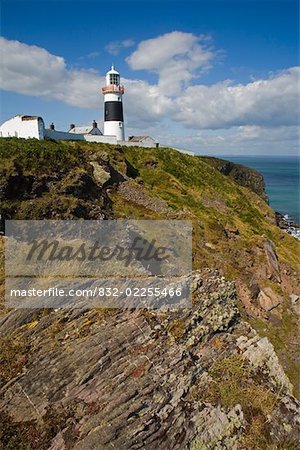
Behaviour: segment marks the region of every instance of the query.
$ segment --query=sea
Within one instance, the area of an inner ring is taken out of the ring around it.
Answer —
[[[299,225],[300,221],[300,156],[227,156],[223,158],[255,169],[264,176],[266,187],[266,191],[269,198],[270,206],[276,211],[282,214],[288,221],[291,220]]]

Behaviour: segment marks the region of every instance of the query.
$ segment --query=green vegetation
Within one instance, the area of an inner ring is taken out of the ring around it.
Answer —
[[[285,372],[292,383],[294,388],[294,395],[299,398],[300,394],[299,371],[300,354],[298,337],[299,333],[299,328],[296,316],[291,312],[286,302],[281,307],[282,310],[280,316],[272,315],[268,321],[261,319],[249,319],[249,321],[262,337],[266,336],[273,345],[276,352],[283,366]]]
[[[252,272],[264,262],[263,241],[267,238],[274,242],[280,261],[289,265],[293,271],[299,269],[298,253],[299,243],[274,225],[274,213],[260,196],[248,189],[239,185],[232,179],[223,175],[214,166],[219,162],[215,158],[195,157],[166,148],[121,147],[112,145],[81,142],[64,142],[27,140],[9,138],[0,140],[0,156],[2,163],[0,174],[0,187],[3,193],[1,207],[5,217],[18,219],[67,218],[97,219],[102,216],[158,219],[167,217],[165,212],[155,212],[146,206],[124,198],[116,189],[111,189],[108,198],[97,184],[93,176],[93,165],[102,160],[106,161],[115,172],[132,178],[132,182],[140,186],[152,197],[161,199],[167,203],[170,212],[168,217],[191,220],[194,226],[193,246],[194,252],[194,269],[206,266],[219,267],[227,277],[234,278],[250,267]],[[119,182],[111,181],[112,187]],[[238,232],[231,233],[232,228]],[[252,255],[255,247],[256,254]]]
[[[257,374],[251,370],[240,355],[236,354],[219,360],[213,364],[208,371],[211,381],[195,389],[194,394],[198,400],[216,405],[220,404],[224,408],[228,410],[239,404],[241,405],[247,425],[241,444],[241,448],[252,449],[275,449],[271,442],[268,422],[268,418],[273,412],[276,402],[276,395],[270,391],[268,387],[263,385],[259,379]],[[193,449],[197,448],[196,443]]]
[[[203,399],[213,404],[220,404],[226,408],[231,408],[240,403],[248,421],[259,414],[265,417],[272,412],[275,402],[275,397],[270,391],[255,384],[255,375],[251,373],[250,367],[244,361],[240,355],[232,355],[213,364],[208,373],[212,378],[212,382],[205,387],[203,393]]]
[[[39,141],[35,139],[26,140],[14,138],[8,138],[6,139],[0,139],[0,144],[1,174],[8,174],[15,170],[21,169],[24,174],[31,174],[39,172],[46,175],[61,171],[66,173],[70,170],[83,164],[86,160],[85,154],[82,148],[74,143],[61,142],[43,141]]]
[[[195,157],[177,152],[166,148],[150,149],[135,147],[124,148],[124,155],[134,167],[138,169],[140,176],[144,181],[146,186],[152,194],[165,200],[174,211],[181,212],[181,218],[193,219],[195,227],[195,237],[194,248],[197,248],[194,262],[200,266],[207,265],[211,260],[203,246],[203,241],[208,241],[214,244],[218,253],[222,255],[221,259],[224,271],[229,276],[236,273],[236,267],[241,265],[248,257],[244,250],[251,248],[254,242],[259,243],[264,236],[274,241],[280,258],[297,269],[298,265],[296,254],[299,244],[291,237],[285,234],[274,225],[274,213],[262,198],[248,189],[238,185],[231,179],[223,175],[206,162],[207,158]],[[238,238],[230,241],[230,248],[228,248],[228,240],[226,230],[228,226],[239,229]],[[242,256],[240,262],[236,253],[235,247]]]
[[[185,219],[193,222],[193,269],[206,267],[217,268],[228,278],[247,281],[255,274],[259,274],[261,283],[269,283],[265,272],[261,271],[267,264],[263,246],[265,239],[274,241],[280,264],[291,273],[299,270],[299,242],[276,226],[274,213],[262,197],[251,190],[251,170],[246,175],[247,188],[238,184],[231,177],[223,176],[217,168],[219,159],[189,156],[167,148],[124,147],[84,142],[65,142],[26,140],[11,138],[1,138],[0,143],[1,170],[0,174],[1,208],[4,218],[27,219],[97,219],[105,217],[141,219]],[[296,382],[297,368],[294,358],[293,344],[296,326],[290,307],[285,306],[279,323],[256,318],[252,320],[253,327],[269,338],[281,355],[291,381]],[[124,195],[117,188],[121,178],[131,180],[128,185],[137,187],[151,199],[157,199],[166,205],[165,210],[155,209]],[[215,392],[212,386],[210,394],[229,407],[230,401],[236,397],[232,389],[237,389],[236,395],[240,394],[228,367],[224,380],[226,389],[220,385]],[[110,170],[110,179],[105,188],[97,181],[93,164]],[[180,339],[183,328],[179,322],[173,324],[169,332],[176,339]],[[256,393],[249,388],[243,394],[249,400]],[[85,333],[90,325],[85,325],[81,333]],[[258,178],[254,176],[254,184],[257,189]],[[3,280],[4,274],[2,263],[0,276]],[[11,354],[18,353],[18,348],[14,348]],[[265,398],[266,408],[270,399]]]

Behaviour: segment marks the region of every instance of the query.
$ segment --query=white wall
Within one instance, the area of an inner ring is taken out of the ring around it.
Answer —
[[[113,144],[117,144],[117,141],[116,136],[110,135],[111,136],[105,135],[94,135],[86,134],[88,135],[84,135],[84,140],[90,142],[106,143]]]
[[[43,118],[36,118],[28,120],[22,120],[22,116],[15,116],[2,124],[0,127],[0,137],[35,138],[41,140],[47,137],[57,140],[73,140],[93,142],[113,144],[117,144],[126,146],[155,147],[157,144],[150,139],[148,139],[141,143],[120,140],[114,135],[104,135],[78,134],[54,130],[46,129],[45,130]],[[189,155],[194,155],[194,153],[189,151],[172,147],[165,145],[165,146]],[[106,122],[109,123],[116,123],[114,122]]]
[[[84,137],[84,135],[54,130],[49,129],[45,129],[44,132],[44,136],[52,139],[59,140],[78,140],[82,141],[85,140]]]
[[[33,138],[39,139],[40,140],[44,138],[44,123],[42,118],[35,118],[29,120],[21,116],[16,116],[3,123],[0,127],[0,136],[3,137]]]
[[[156,142],[152,141],[140,142],[122,141],[118,141],[118,144],[126,146],[135,146],[139,147],[152,148],[156,147]]]
[[[120,121],[104,121],[104,135],[107,136],[115,136],[118,141],[123,141],[125,137],[124,133],[124,123]]]
[[[118,92],[113,92],[115,93],[105,93],[104,96],[104,102],[112,101],[121,102],[122,102],[122,94]]]
[[[91,142],[106,143],[113,144],[117,144],[117,140],[115,136],[110,136],[86,134],[78,134],[70,132],[66,132],[54,130],[46,129],[44,132],[45,138],[46,136],[48,137],[57,140],[75,140]]]

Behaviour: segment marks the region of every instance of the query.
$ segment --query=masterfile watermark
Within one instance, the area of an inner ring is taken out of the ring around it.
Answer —
[[[124,261],[124,264],[127,268],[133,260],[146,261],[162,261],[167,259],[171,255],[167,253],[175,250],[168,247],[156,247],[156,239],[149,242],[141,238],[135,238],[128,248],[117,244],[115,247],[103,246],[97,241],[89,245],[83,241],[79,246],[69,245],[65,245],[65,243],[57,240],[35,240],[30,243],[26,261],[32,261],[35,257],[37,261],[70,261],[74,260],[81,261],[108,261],[115,258],[120,261]]]
[[[19,308],[63,308],[113,307],[120,308],[157,308],[188,305],[190,299],[189,278],[192,268],[192,227],[190,221],[164,221],[129,220],[79,221],[6,221],[5,259],[6,273],[6,301],[8,307]],[[79,295],[82,291],[85,295]]]
[[[79,308],[83,309],[94,308],[138,308],[165,309],[190,306],[190,277],[160,278],[153,278],[146,279],[137,279],[127,278],[111,279],[91,278],[55,279],[11,278],[7,279],[6,291],[8,303],[11,308]]]

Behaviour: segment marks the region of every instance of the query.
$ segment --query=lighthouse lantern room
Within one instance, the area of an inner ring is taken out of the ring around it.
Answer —
[[[116,136],[118,141],[124,141],[125,137],[123,111],[122,97],[124,93],[124,87],[120,85],[120,76],[118,72],[114,69],[113,65],[106,75],[106,86],[102,88],[102,92],[104,96],[104,135]]]

